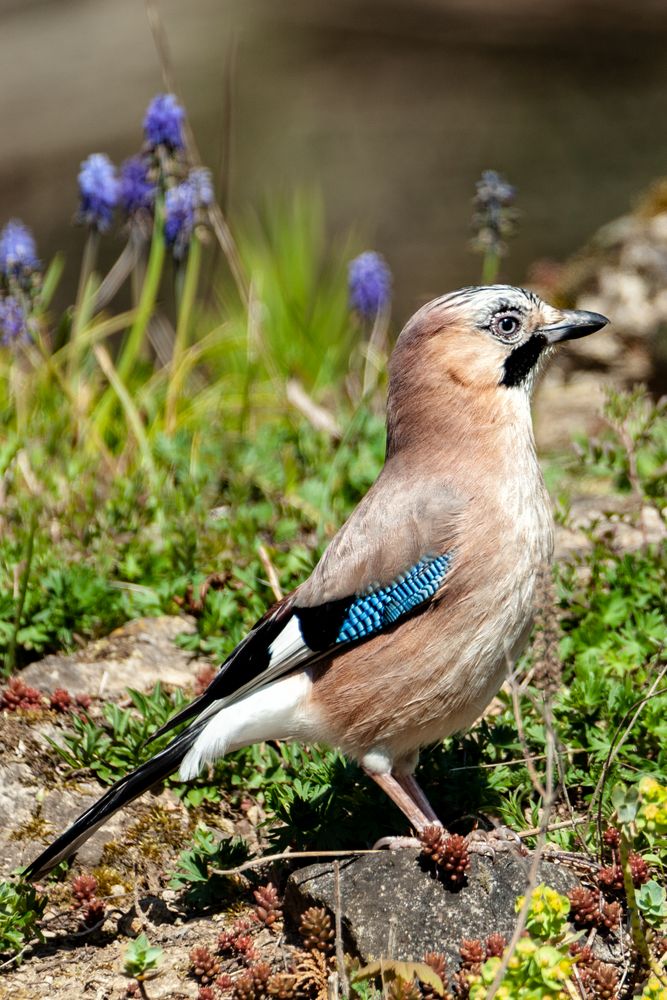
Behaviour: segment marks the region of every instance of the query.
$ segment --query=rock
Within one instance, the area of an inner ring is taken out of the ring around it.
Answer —
[[[52,654],[22,670],[21,677],[27,684],[48,692],[63,687],[73,694],[85,693],[113,698],[124,693],[127,686],[148,691],[159,679],[163,684],[185,687],[193,683],[196,671],[191,654],[175,645],[174,640],[180,633],[192,634],[195,630],[194,618],[188,616],[163,616],[155,618],[142,618],[126,623],[108,636],[90,643],[82,649],[72,654]]]
[[[599,433],[602,427],[601,414],[605,399],[605,378],[598,373],[584,371],[566,375],[560,368],[554,367],[548,370],[536,393],[533,410],[536,440],[540,451],[544,453],[571,449],[573,435],[584,433],[590,436]]]
[[[603,388],[626,390],[645,382],[656,395],[664,394],[667,382],[667,181],[661,180],[646,193],[634,212],[605,225],[591,239],[588,244],[562,265],[539,261],[531,270],[527,283],[555,305],[599,312],[609,317],[611,324],[598,334],[570,342],[559,351],[536,394],[536,439],[541,450],[551,450],[568,445],[573,431],[593,434],[599,429]]]
[[[493,861],[486,857],[472,856],[467,884],[459,891],[453,891],[421,867],[416,850],[404,849],[357,857],[340,862],[340,880],[342,920],[346,944],[358,954],[363,962],[383,957],[405,960],[421,960],[425,952],[436,951],[446,954],[450,970],[459,963],[459,945],[462,938],[484,938],[496,931],[509,939],[515,923],[515,899],[526,890],[530,860],[513,854],[501,854]],[[335,912],[334,872],[332,865],[327,863],[305,867],[292,874],[287,884],[285,905],[295,918],[308,906],[323,906]],[[580,883],[565,867],[544,861],[539,867],[539,880],[564,893]]]
[[[619,552],[634,551],[646,544],[659,544],[667,538],[667,523],[656,507],[644,506],[639,510],[636,499],[630,496],[611,496],[607,497],[579,497],[572,501],[567,525],[558,525],[556,529],[555,550],[554,556],[557,561],[584,552],[590,548],[591,544],[586,532],[594,526],[596,535],[605,535],[614,549]]]
[[[0,767],[0,878],[4,878],[13,870],[30,862],[59,834],[65,830],[82,812],[100,798],[105,790],[98,783],[90,780],[71,782],[54,781],[53,775],[45,781],[36,769],[17,759]],[[149,814],[152,807],[159,806],[163,815],[169,811],[183,826],[183,842],[187,839],[188,818],[183,805],[168,788],[156,796],[148,794],[114,815],[82,845],[77,855],[78,863],[86,870],[100,865],[106,844],[125,844],[128,833],[142,817],[146,817],[146,836],[150,837],[154,825],[156,840],[161,835],[159,820],[152,821]],[[35,746],[31,753],[39,752],[39,733],[34,733],[35,727],[31,727],[35,737]],[[164,847],[165,859],[174,853],[166,843]]]

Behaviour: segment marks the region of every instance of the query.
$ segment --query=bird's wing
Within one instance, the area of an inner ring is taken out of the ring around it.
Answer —
[[[361,641],[388,628],[431,601],[440,592],[454,560],[459,521],[465,503],[444,481],[418,482],[396,473],[389,475],[386,468],[330,544],[307,581],[271,609],[232,652],[204,693],[165,724],[153,738],[196,715],[201,721],[250,692],[282,676],[318,660],[338,646]]]

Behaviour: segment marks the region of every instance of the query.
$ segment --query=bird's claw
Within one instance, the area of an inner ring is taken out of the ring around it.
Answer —
[[[518,835],[506,826],[500,826],[489,831],[477,829],[472,831],[466,839],[468,853],[495,858],[497,854],[511,852],[523,855],[527,853]]]
[[[385,849],[393,851],[409,848],[416,848],[421,849],[423,845],[419,839],[415,837],[405,836],[385,836],[376,841],[372,848],[375,850]]]

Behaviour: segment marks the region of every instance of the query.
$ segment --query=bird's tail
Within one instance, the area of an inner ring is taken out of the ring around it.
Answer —
[[[114,784],[102,797],[89,808],[23,872],[23,877],[29,880],[35,880],[45,875],[60,862],[72,856],[79,848],[110,816],[154,785],[163,780],[177,769],[186,754],[196,740],[205,723],[197,721],[179,735],[164,749]]]

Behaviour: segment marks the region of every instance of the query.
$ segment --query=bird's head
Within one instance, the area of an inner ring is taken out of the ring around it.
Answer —
[[[464,288],[433,300],[415,314],[401,333],[390,363],[390,423],[396,424],[410,407],[419,421],[445,408],[465,409],[475,401],[485,401],[490,411],[507,410],[502,402],[510,397],[517,402],[529,399],[541,364],[561,342],[582,337],[601,329],[608,321],[606,317],[593,312],[555,308],[530,291],[505,284]]]

